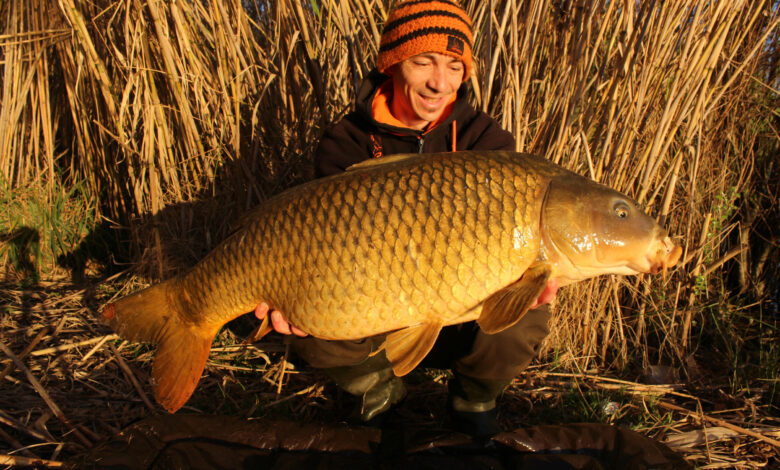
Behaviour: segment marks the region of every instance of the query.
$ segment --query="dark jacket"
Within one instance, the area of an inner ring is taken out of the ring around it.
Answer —
[[[375,121],[371,112],[372,102],[377,90],[389,77],[373,70],[364,80],[359,91],[355,110],[346,115],[343,119],[328,128],[322,138],[315,155],[315,170],[318,177],[340,173],[351,165],[375,156],[403,153],[430,152],[443,152],[452,150],[452,121],[456,122],[456,150],[514,150],[515,144],[514,137],[484,112],[476,111],[467,101],[465,84],[460,87],[454,108],[446,120],[427,132],[391,126]]]

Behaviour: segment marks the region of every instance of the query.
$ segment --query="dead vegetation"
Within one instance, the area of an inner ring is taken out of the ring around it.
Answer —
[[[34,459],[45,460],[51,468],[115,434],[131,423],[165,411],[153,402],[149,378],[153,349],[120,340],[109,330],[95,321],[96,308],[112,296],[135,286],[109,280],[98,288],[77,289],[68,282],[44,282],[25,290],[14,284],[3,283],[0,298],[6,307],[1,326],[3,333],[0,379],[0,439],[3,443],[0,464]],[[780,457],[780,419],[759,392],[730,391],[721,374],[695,383],[665,378],[662,385],[630,374],[618,379],[613,372],[602,370],[569,372],[553,362],[533,365],[505,392],[500,402],[500,422],[507,429],[546,423],[602,422],[626,426],[664,442],[703,468],[761,468],[773,465]],[[254,418],[283,418],[309,422],[339,422],[347,417],[355,403],[320,374],[287,354],[285,345],[278,335],[249,346],[239,344],[251,330],[252,320],[241,318],[222,332],[213,346],[205,374],[183,412],[216,414]],[[436,370],[418,370],[407,378],[411,396],[399,411],[410,423],[437,426],[444,425],[447,372]],[[757,380],[747,385],[759,389],[764,386]]]
[[[221,240],[248,208],[287,187],[310,177],[310,155],[324,127],[347,112],[359,81],[370,69],[388,1],[340,1],[60,1],[20,0],[0,3],[0,259],[3,265],[1,338],[0,437],[4,454],[57,461],[159,409],[149,399],[149,348],[115,340],[92,316],[107,298],[188,267]],[[477,74],[471,79],[475,104],[498,118],[517,138],[519,150],[538,154],[634,196],[677,235],[685,248],[684,264],[666,278],[600,279],[565,290],[539,367],[520,378],[501,406],[506,424],[583,419],[627,423],[659,439],[678,439],[690,460],[708,468],[777,465],[780,356],[778,316],[778,201],[780,10],[777,1],[567,2],[505,0],[464,2],[475,18]],[[280,413],[298,418],[337,419],[347,407],[335,390],[308,368],[285,369],[284,346],[278,338],[247,348],[237,346],[240,335],[224,332],[189,410],[250,416]],[[445,375],[414,384],[425,405],[440,411]],[[545,414],[574,402],[572,415]]]

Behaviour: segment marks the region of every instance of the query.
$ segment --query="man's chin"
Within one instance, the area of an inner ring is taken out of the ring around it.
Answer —
[[[438,120],[442,113],[442,109],[438,111],[432,112],[425,111],[419,112],[417,113],[420,118],[421,119],[430,123]]]

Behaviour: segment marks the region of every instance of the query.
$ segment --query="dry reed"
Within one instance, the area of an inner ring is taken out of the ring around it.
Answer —
[[[776,1],[678,2],[507,0],[486,2],[464,1],[475,20],[477,73],[471,78],[475,105],[495,116],[517,139],[517,150],[535,153],[634,196],[665,223],[684,245],[687,264],[675,270],[668,279],[600,279],[570,288],[561,295],[547,350],[564,351],[558,361],[581,369],[622,367],[637,359],[644,365],[664,361],[690,365],[693,329],[702,322],[701,305],[726,300],[736,288],[753,289],[758,300],[765,300],[777,243],[751,244],[758,236],[778,236],[766,223],[777,210],[776,164],[766,160],[767,148],[777,150],[778,27],[780,14]],[[156,276],[164,275],[171,256],[193,261],[226,234],[231,220],[271,194],[311,177],[310,157],[325,126],[349,111],[358,83],[371,67],[388,2],[367,0],[323,1],[106,1],[60,0],[53,6],[39,0],[18,0],[0,5],[0,89],[0,175],[10,189],[42,182],[49,187],[82,180],[104,217],[132,227],[136,244],[151,252]],[[724,288],[725,267],[741,272],[737,287]]]

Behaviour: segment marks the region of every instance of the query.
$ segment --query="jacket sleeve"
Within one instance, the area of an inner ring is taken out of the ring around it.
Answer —
[[[328,176],[343,172],[350,166],[371,157],[370,150],[367,145],[365,133],[355,126],[351,118],[347,116],[327,129],[320,141],[314,156],[315,173],[316,177]]]

